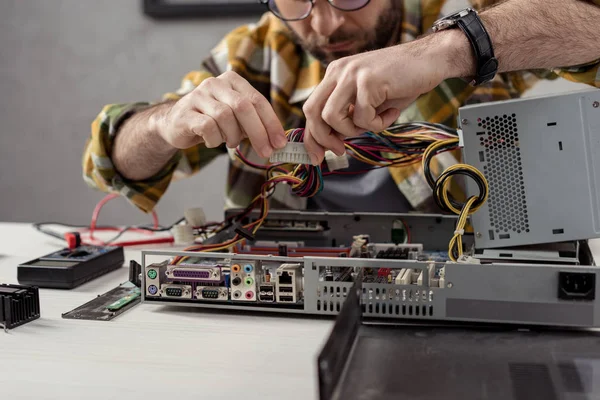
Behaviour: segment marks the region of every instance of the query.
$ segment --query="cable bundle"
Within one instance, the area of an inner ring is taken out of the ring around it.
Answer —
[[[238,227],[233,238],[221,243],[195,245],[185,249],[189,251],[216,251],[225,250],[242,243],[248,235],[253,236],[267,217],[269,209],[268,199],[274,192],[275,186],[281,183],[288,184],[295,195],[303,197],[313,197],[323,189],[323,176],[334,174],[352,174],[363,173],[373,169],[414,164],[422,161],[426,179],[432,189],[436,203],[442,210],[459,215],[454,236],[449,245],[449,256],[454,262],[462,253],[462,237],[468,216],[479,209],[487,199],[488,187],[484,176],[474,167],[463,164],[457,164],[447,169],[435,180],[431,173],[430,164],[433,157],[443,152],[457,149],[459,142],[457,131],[442,124],[424,123],[404,123],[395,125],[380,133],[368,132],[361,136],[346,138],[345,145],[347,154],[367,165],[365,169],[358,171],[331,171],[323,172],[322,167],[303,164],[292,164],[278,163],[267,165],[260,165],[250,162],[238,149],[235,154],[240,161],[249,166],[265,171],[266,181],[262,186],[260,192],[243,212],[220,225],[213,231],[216,235],[242,220],[257,206],[261,211],[259,218],[251,223]],[[475,180],[480,188],[480,195],[469,198],[463,205],[452,197],[449,190],[450,179],[456,175],[466,175]],[[289,142],[303,142],[304,129],[294,129],[286,132]],[[186,258],[177,257],[173,262],[178,263]]]
[[[185,251],[218,251],[229,250],[247,240],[252,239],[267,217],[269,210],[269,200],[278,184],[288,184],[293,194],[302,197],[313,197],[323,190],[324,176],[335,174],[360,174],[375,169],[396,166],[406,166],[421,162],[426,180],[433,191],[435,201],[442,211],[458,214],[454,236],[450,239],[448,257],[455,262],[463,253],[462,238],[468,218],[484,204],[488,197],[488,184],[482,173],[470,165],[456,164],[443,171],[437,179],[433,177],[430,166],[432,159],[443,152],[457,150],[459,143],[457,131],[441,124],[419,122],[397,124],[380,133],[368,132],[360,136],[345,139],[346,154],[365,164],[365,169],[357,171],[331,170],[323,171],[322,166],[313,166],[309,164],[277,163],[262,165],[250,162],[238,149],[235,154],[241,162],[251,167],[264,171],[265,180],[259,192],[244,211],[221,222],[205,223],[200,226],[189,226],[185,242],[190,240],[189,229],[193,228],[194,237],[202,239],[202,243],[187,247]],[[90,227],[72,227],[89,234],[86,243],[119,245],[123,246],[167,242],[174,238],[163,238],[115,243],[127,231],[160,232],[176,229],[177,237],[183,228],[178,226],[183,218],[168,227],[158,226],[158,217],[153,212],[154,226],[132,226],[123,228],[95,226],[103,204],[118,196],[112,193],[97,204]],[[469,197],[463,204],[453,198],[450,192],[451,178],[457,175],[467,176],[475,181],[479,189],[479,195]],[[303,143],[304,129],[293,129],[286,132],[289,143]],[[93,236],[95,230],[117,230],[117,235],[104,243]],[[260,209],[259,217],[254,221],[241,225],[244,220],[255,207]],[[33,225],[42,232],[60,238],[60,234],[44,227],[51,222]],[[204,215],[194,219],[191,225],[195,225],[204,222]],[[180,263],[188,257],[177,257],[171,262]]]
[[[448,255],[452,261],[456,261],[463,253],[462,237],[466,226],[468,216],[480,209],[488,198],[489,190],[487,181],[482,173],[472,166],[465,164],[457,164],[448,168],[435,180],[431,174],[430,163],[434,156],[444,151],[455,148],[458,143],[458,139],[448,139],[434,143],[427,148],[423,157],[423,169],[426,180],[433,191],[433,196],[438,206],[444,211],[451,212],[459,216],[456,225],[454,235],[450,241]],[[450,183],[452,176],[461,175],[469,177],[475,181],[479,190],[479,194],[468,198],[465,203],[461,203],[454,199],[450,193]]]

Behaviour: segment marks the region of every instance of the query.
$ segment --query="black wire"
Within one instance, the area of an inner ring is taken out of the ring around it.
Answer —
[[[432,152],[425,158],[424,163],[424,175],[431,189],[435,189],[435,185],[436,181],[433,177],[431,172],[430,165],[431,161],[435,155],[439,154],[438,153],[452,149],[456,147],[456,143],[449,143],[439,148],[434,152]]]
[[[435,183],[434,190],[434,199],[439,207],[444,210],[451,212],[450,208],[443,202],[442,198],[443,184],[454,175],[464,175],[472,178],[477,184],[479,192],[477,199],[471,207],[475,208],[483,204],[487,194],[487,190],[484,182],[479,175],[472,171],[467,169],[459,169],[461,168],[442,173]],[[449,192],[448,194],[448,198],[451,205],[460,210],[464,205],[464,203],[457,202]]]
[[[51,230],[44,229],[41,224],[33,224],[34,229],[35,229],[40,232],[53,237],[64,241],[65,240],[64,235],[62,235],[58,233]],[[61,225],[65,225],[63,224],[58,224]]]

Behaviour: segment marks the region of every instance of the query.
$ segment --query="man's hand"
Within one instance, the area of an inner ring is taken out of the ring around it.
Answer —
[[[329,66],[324,79],[305,104],[304,111],[307,117],[306,147],[314,156],[314,163],[322,162],[324,150],[343,151],[342,137],[356,135],[366,131],[380,131],[392,124],[402,110],[422,94],[431,90],[448,78],[467,78],[475,75],[476,63],[470,43],[460,29],[451,29],[426,36],[415,41],[338,60]],[[600,56],[600,32],[597,28],[597,22],[600,18],[600,0],[522,0],[500,1],[489,0],[478,3],[499,3],[479,14],[492,40],[496,57],[499,63],[499,73],[514,71],[572,66],[596,62]],[[597,77],[589,77],[591,83],[599,86]]]
[[[331,63],[327,69],[324,79],[304,105],[304,110],[307,120],[304,142],[308,151],[314,155],[313,163],[317,164],[322,162],[325,150],[330,150],[339,155],[344,152],[343,138],[358,135],[367,131],[381,131],[390,126],[400,115],[401,111],[417,99],[420,95],[433,89],[446,78],[451,57],[445,48],[456,48],[445,43],[451,37],[445,33],[432,36],[413,42],[344,58]],[[453,35],[457,41],[462,39],[460,35]],[[462,40],[467,41],[463,34]]]
[[[226,72],[218,77],[204,80],[198,87],[175,103],[156,121],[157,131],[166,142],[175,148],[184,149],[203,142],[209,148],[217,147],[223,143],[232,148],[237,147],[243,138],[248,138],[256,152],[263,157],[269,157],[274,148],[283,148],[287,142],[283,128],[267,99],[235,72]]]

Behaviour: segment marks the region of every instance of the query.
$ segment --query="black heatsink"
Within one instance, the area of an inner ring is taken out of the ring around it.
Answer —
[[[39,318],[40,312],[39,291],[37,287],[5,284],[0,284],[0,323],[6,329],[11,329]]]

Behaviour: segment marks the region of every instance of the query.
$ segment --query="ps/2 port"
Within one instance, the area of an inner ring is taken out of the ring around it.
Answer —
[[[234,264],[233,266],[232,264],[231,271],[235,273],[239,273],[241,269],[240,265],[236,264]]]
[[[250,264],[246,264],[244,267],[244,271],[246,274],[250,274],[253,270],[253,266]]]
[[[151,286],[148,286],[148,293],[152,295],[155,295],[158,291],[158,290],[157,286],[153,285],[149,285]]]
[[[253,278],[249,277],[246,277],[244,281],[245,285],[250,286],[252,286],[254,282]]]
[[[149,269],[151,270],[148,270],[147,275],[149,279],[155,279],[157,276],[157,271],[153,269]]]

